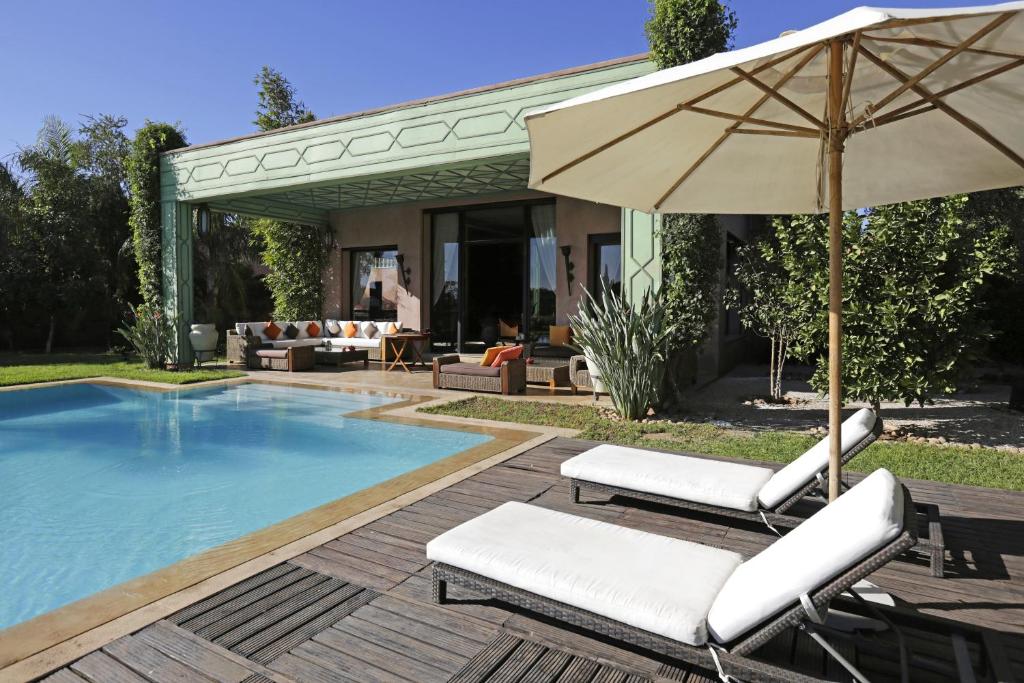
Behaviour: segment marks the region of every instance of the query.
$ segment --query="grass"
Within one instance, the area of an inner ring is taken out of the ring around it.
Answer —
[[[126,361],[121,357],[109,354],[54,354],[50,356],[42,355],[5,355],[0,358],[0,387],[105,376],[124,379],[148,381],[179,385],[244,376],[241,371],[220,369],[200,369],[189,371],[170,371],[148,369],[142,362]]]
[[[816,442],[817,438],[803,433],[779,431],[750,433],[718,427],[707,423],[678,423],[672,424],[623,422],[606,419],[591,406],[503,400],[494,398],[474,397],[437,406],[419,408],[423,412],[437,414],[579,429],[579,438],[617,444],[784,463],[792,461]],[[978,450],[956,447],[893,441],[879,441],[851,461],[846,469],[867,473],[883,466],[900,477],[1012,490],[1024,490],[1024,454],[988,448]]]

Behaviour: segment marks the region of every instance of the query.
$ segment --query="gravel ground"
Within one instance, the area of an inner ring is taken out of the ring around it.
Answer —
[[[906,407],[901,403],[885,402],[880,406],[889,438],[925,439],[932,442],[995,447],[1024,451],[1024,413],[1008,410],[1009,385],[982,385],[974,391],[937,399],[932,405]],[[786,404],[769,404],[762,400],[768,393],[767,367],[741,366],[722,378],[696,391],[688,400],[684,417],[691,420],[695,418],[724,423],[736,428],[756,430],[777,428],[823,430],[827,423],[828,400],[817,395],[805,381],[785,380],[783,386]],[[845,407],[844,414],[868,404],[854,403]]]

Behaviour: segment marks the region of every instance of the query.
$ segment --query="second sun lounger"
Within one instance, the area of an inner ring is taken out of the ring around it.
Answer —
[[[809,494],[826,492],[829,441],[827,437],[777,472],[768,467],[605,444],[593,448],[563,462],[560,473],[569,479],[572,501],[578,503],[581,489],[658,503],[705,513],[763,522],[770,527],[794,528],[807,518],[786,513]],[[882,421],[869,409],[860,409],[843,423],[841,450],[844,465],[873,442],[882,434]],[[918,539],[917,547],[928,555],[932,576],[943,577],[944,545],[938,507],[928,503],[917,503],[916,510],[927,532]]]
[[[506,503],[435,538],[426,545],[427,558],[433,561],[434,600],[445,603],[449,581],[486,595],[631,644],[748,680],[816,680],[757,660],[749,655],[780,633],[797,625],[808,632],[834,658],[837,654],[822,637],[815,637],[830,601],[913,545],[916,540],[916,518],[909,493],[887,470],[878,470],[796,529],[748,560],[733,552],[519,503]],[[853,673],[853,665],[839,657],[835,660]]]

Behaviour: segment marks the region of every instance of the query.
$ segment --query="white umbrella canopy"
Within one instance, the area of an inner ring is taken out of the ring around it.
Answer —
[[[830,213],[830,303],[829,307],[830,407],[830,499],[838,496],[840,467],[841,215],[842,210],[1024,184],[1024,2],[951,9],[883,9],[863,7],[777,39],[617,84],[526,115],[531,145],[531,188],[645,211],[750,214]]]

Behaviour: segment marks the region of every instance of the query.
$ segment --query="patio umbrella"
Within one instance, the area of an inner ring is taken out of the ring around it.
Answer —
[[[527,115],[531,148],[531,188],[645,211],[703,213],[780,214],[829,212],[829,354],[830,500],[839,495],[841,402],[840,357],[842,296],[841,223],[842,210],[1024,184],[1024,16],[1024,2],[953,9],[882,9],[861,7],[809,28],[770,41],[610,86]]]

